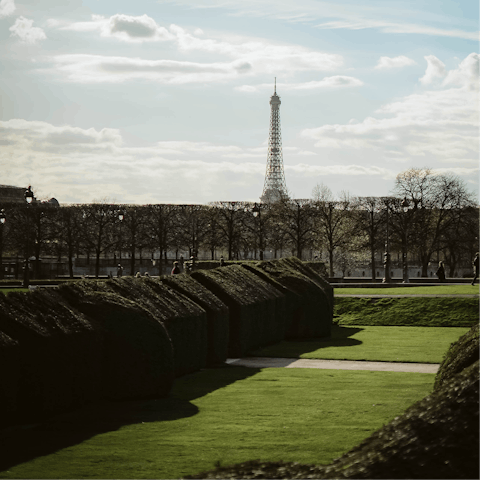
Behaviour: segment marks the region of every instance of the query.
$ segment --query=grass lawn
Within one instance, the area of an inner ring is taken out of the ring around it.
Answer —
[[[334,292],[335,296],[348,295],[475,295],[479,295],[479,285],[472,286],[471,284],[465,285],[461,284],[459,285],[446,285],[442,286],[434,285],[430,286],[414,287],[370,288],[334,288]]]
[[[295,461],[303,463],[326,464],[350,449],[383,425],[399,415],[413,403],[430,393],[434,382],[434,374],[296,369],[247,369],[239,366],[206,370],[177,379],[169,399],[119,403],[87,408],[79,412],[62,416],[42,426],[14,431],[3,435],[1,478],[148,478],[173,479],[195,474],[219,464],[226,465],[254,459]]]
[[[332,337],[326,340],[304,341],[284,341],[251,353],[255,356],[314,359],[349,360],[430,363],[440,363],[450,344],[457,341],[459,337],[467,332],[470,328],[444,328],[396,326],[352,326],[332,325]]]
[[[18,287],[20,288],[0,288],[0,292],[6,295],[11,292],[27,292],[30,290],[27,288],[22,288]]]
[[[428,297],[374,298],[342,297],[335,297],[334,322],[343,325],[410,326],[447,327],[470,327],[479,322],[479,298],[441,297]]]

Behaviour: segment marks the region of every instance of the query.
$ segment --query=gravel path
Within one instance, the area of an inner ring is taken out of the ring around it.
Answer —
[[[337,360],[298,359],[286,358],[253,357],[248,357],[239,359],[227,359],[226,363],[236,366],[255,368],[311,368],[324,369],[347,370],[359,370],[382,371],[425,373],[437,373],[440,364],[405,363],[389,362],[353,361]]]

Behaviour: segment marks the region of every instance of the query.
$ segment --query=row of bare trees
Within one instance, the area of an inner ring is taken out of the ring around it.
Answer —
[[[0,228],[0,261],[3,255],[35,258],[34,271],[41,256],[49,255],[67,260],[69,272],[73,276],[73,258],[85,257],[95,262],[95,272],[98,277],[102,255],[117,260],[128,258],[130,274],[134,274],[137,259],[157,257],[160,273],[162,262],[167,262],[167,251],[197,256],[200,251],[208,252],[208,258],[215,259],[219,251],[224,252],[228,259],[256,258],[263,259],[265,250],[275,257],[293,254],[302,259],[313,254],[328,263],[330,276],[334,275],[334,266],[346,269],[368,258],[374,279],[387,238],[391,252],[398,251],[421,263],[423,276],[427,276],[427,266],[434,256],[441,256],[449,266],[451,276],[459,263],[468,263],[478,248],[478,207],[462,182],[453,175],[435,175],[428,169],[412,169],[398,175],[392,197],[352,197],[342,192],[337,199],[325,185],[316,186],[310,199],[283,200],[272,204],[244,202],[214,202],[208,205],[119,205],[106,202],[58,207],[39,202],[28,205],[3,205],[6,222]]]

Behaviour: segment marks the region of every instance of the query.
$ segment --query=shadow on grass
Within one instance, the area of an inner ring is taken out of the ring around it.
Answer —
[[[200,410],[190,401],[237,381],[245,379],[258,373],[259,369],[227,367],[222,368],[208,369],[176,379],[169,398],[115,402],[103,402],[89,405],[75,411],[51,417],[42,424],[12,427],[0,431],[0,441],[2,445],[0,460],[0,471],[5,471],[12,467],[81,443],[97,435],[117,430],[124,426],[141,423],[171,421],[195,415]]]
[[[350,337],[365,329],[358,327],[353,327],[336,325],[332,325],[331,336],[327,338],[322,338],[284,341],[274,345],[248,353],[253,356],[273,357],[288,358],[299,358],[302,354],[306,354],[323,348],[334,347],[346,347],[359,345],[363,343],[359,340]]]

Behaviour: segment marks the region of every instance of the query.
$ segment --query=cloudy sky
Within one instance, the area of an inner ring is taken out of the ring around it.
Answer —
[[[322,182],[335,193],[345,190],[352,195],[386,195],[392,190],[396,174],[412,167],[427,167],[461,176],[473,193],[478,191],[479,168],[478,45],[479,2],[472,0],[325,0],[41,0],[0,0],[0,185],[32,186],[38,198],[56,197],[61,203],[86,202],[103,199],[132,203],[205,203],[216,200],[257,200],[262,193],[265,174],[270,107],[269,103],[275,76],[281,101],[281,120],[286,184],[294,198],[310,198],[314,186]]]

